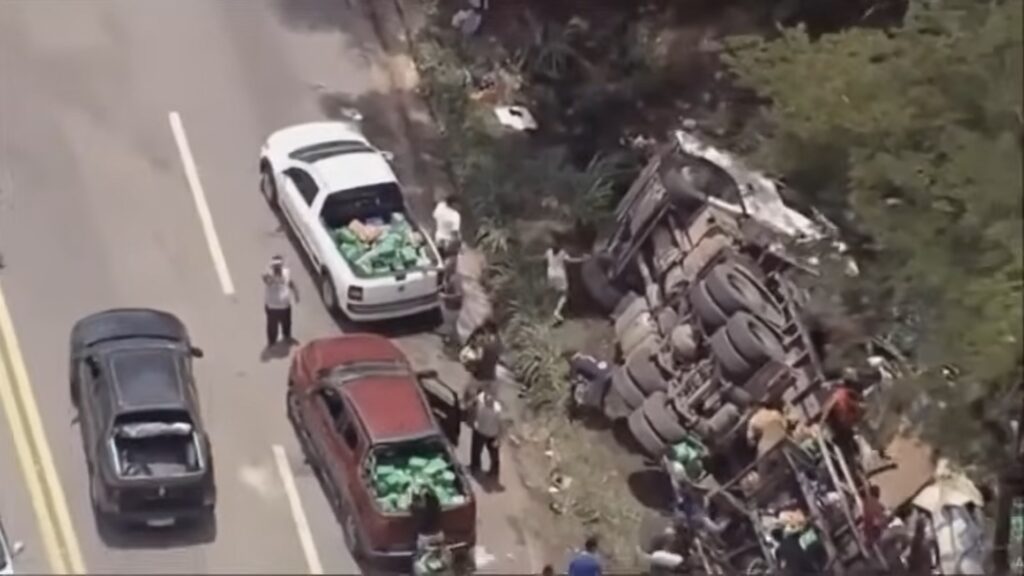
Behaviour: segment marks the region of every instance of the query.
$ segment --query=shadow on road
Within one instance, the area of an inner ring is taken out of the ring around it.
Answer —
[[[294,31],[319,33],[332,32],[340,33],[350,41],[351,47],[369,56],[388,52],[380,40],[377,22],[362,4],[367,0],[274,0],[275,11],[283,25]]]
[[[437,190],[445,188],[444,183],[435,181],[447,170],[443,143],[429,136],[429,118],[416,117],[409,108],[408,99],[419,97],[396,89],[388,92],[374,91],[356,95],[333,92],[322,93],[319,97],[319,106],[322,113],[330,120],[347,120],[346,109],[357,109],[362,115],[361,130],[379,148],[395,153],[395,160],[392,164],[401,182],[410,209],[417,220],[423,222],[430,217]]]
[[[111,548],[124,549],[174,549],[215,542],[218,528],[215,515],[206,521],[182,522],[166,528],[153,528],[142,526],[134,526],[116,525],[94,516],[97,532],[105,545]]]

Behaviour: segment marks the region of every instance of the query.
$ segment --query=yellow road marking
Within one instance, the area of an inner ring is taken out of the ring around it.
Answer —
[[[19,460],[42,533],[44,543],[53,572],[63,574],[86,574],[84,562],[78,540],[74,530],[64,491],[57,475],[52,454],[45,433],[36,401],[28,379],[27,371],[2,289],[0,291],[0,399],[7,415]]]

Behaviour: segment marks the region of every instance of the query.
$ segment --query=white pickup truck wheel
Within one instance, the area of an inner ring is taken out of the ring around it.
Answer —
[[[325,306],[331,314],[336,314],[340,312],[340,305],[338,301],[336,289],[329,273],[325,270],[321,270],[320,288],[321,298]]]
[[[260,174],[260,191],[270,206],[276,206],[278,201],[277,187],[274,178],[272,170],[269,164],[265,164],[261,167]]]

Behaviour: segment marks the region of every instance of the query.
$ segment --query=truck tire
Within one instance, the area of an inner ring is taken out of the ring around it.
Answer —
[[[630,291],[622,298],[610,314],[613,319],[617,319],[625,314],[626,310],[642,297],[635,292]]]
[[[587,293],[594,302],[602,311],[607,313],[612,311],[623,297],[624,293],[612,284],[606,274],[605,257],[601,256],[593,256],[581,264],[581,278]]]
[[[710,418],[701,421],[698,426],[698,434],[708,443],[714,444],[716,440],[722,440],[737,425],[740,419],[740,413],[738,409],[731,404],[723,404]]]
[[[668,444],[675,444],[687,436],[687,429],[680,424],[678,416],[668,401],[667,395],[663,392],[657,392],[646,399],[642,407],[648,421],[658,436]]]
[[[769,361],[782,361],[785,356],[785,350],[778,336],[764,321],[750,314],[740,312],[733,315],[729,320],[725,329],[729,340],[737,352],[745,359],[752,369],[756,370]]]
[[[668,388],[668,384],[665,378],[651,356],[645,353],[641,354],[633,354],[627,360],[626,369],[627,373],[638,389],[643,393],[645,397],[660,392],[665,392]]]
[[[784,326],[785,317],[767,289],[755,276],[743,267],[727,261],[716,266],[708,273],[703,282],[711,299],[728,315],[742,311],[753,313],[775,326]]]
[[[650,337],[658,335],[657,326],[654,320],[649,313],[642,313],[618,339],[623,354],[627,356],[642,343]]]
[[[646,298],[635,294],[635,298],[619,315],[615,316],[614,325],[616,337],[621,337],[629,328],[642,314],[650,312],[649,305]],[[627,296],[624,300],[631,297]]]
[[[630,410],[634,410],[642,404],[646,398],[645,394],[632,379],[624,368],[615,371],[612,378],[612,387],[622,400],[626,407]]]
[[[344,533],[345,542],[351,554],[354,559],[360,559],[364,557],[361,541],[359,537],[355,518],[351,512],[345,512]]]
[[[706,284],[702,281],[695,284],[689,293],[689,298],[691,307],[694,313],[704,328],[706,333],[712,333],[727,322],[728,318],[727,312],[714,301],[708,291]]]
[[[69,381],[70,385],[70,398],[74,409],[77,410],[80,408],[80,391],[79,380],[75,368],[75,364],[73,361],[71,365]]]
[[[667,337],[677,325],[679,321],[679,315],[672,307],[665,307],[658,311],[656,315],[656,321],[659,331],[662,335]]]
[[[602,410],[605,416],[610,420],[614,422],[628,417],[632,411],[615,384],[615,375],[613,372],[612,383],[609,387],[603,400]],[[618,367],[615,371],[617,373],[625,371],[622,367]],[[629,378],[625,374],[620,377]]]
[[[745,409],[749,407],[753,404],[754,400],[753,396],[743,387],[732,385],[724,385],[721,392],[723,398],[730,403],[735,405],[741,409]]]
[[[647,456],[656,458],[662,455],[666,449],[666,444],[657,434],[646,417],[643,409],[637,409],[628,417],[627,424],[632,436],[636,440],[638,445]]]
[[[687,277],[681,260],[667,270],[662,281],[662,290],[668,300],[671,300],[684,293],[687,282]]]
[[[338,299],[336,288],[327,269],[322,269],[320,273],[320,294],[323,302],[330,314],[337,315],[342,311]]]
[[[727,329],[723,327],[716,331],[709,341],[710,347],[723,375],[731,382],[741,386],[756,370],[735,348],[728,336]]]
[[[260,180],[259,184],[261,193],[268,204],[272,207],[277,207],[278,203],[278,192],[271,165],[267,161],[262,161],[260,167]]]

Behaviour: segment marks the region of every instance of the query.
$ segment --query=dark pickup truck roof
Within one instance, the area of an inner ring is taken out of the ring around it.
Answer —
[[[109,341],[132,338],[154,338],[188,342],[188,335],[185,326],[177,317],[170,313],[148,308],[119,308],[107,310],[92,314],[78,321],[72,329],[71,340],[72,351]]]
[[[134,348],[113,350],[106,355],[105,362],[109,380],[120,412],[154,409],[186,409],[188,405],[184,393],[184,381],[185,375],[181,373],[180,353],[165,347],[154,347],[150,348]]]

